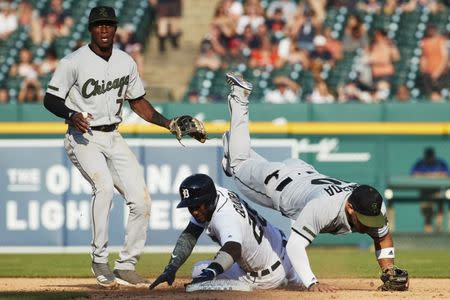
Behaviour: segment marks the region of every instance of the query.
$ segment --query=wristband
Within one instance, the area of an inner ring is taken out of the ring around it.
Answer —
[[[391,259],[395,258],[395,251],[394,247],[391,247],[387,248],[383,248],[379,250],[378,249],[375,253],[378,260],[381,259],[389,258]]]

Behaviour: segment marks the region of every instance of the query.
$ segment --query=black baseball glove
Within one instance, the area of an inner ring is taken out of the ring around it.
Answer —
[[[407,271],[393,266],[393,267],[383,270],[382,274],[381,274],[380,278],[384,283],[377,289],[383,291],[407,291],[409,287],[409,277]]]
[[[207,137],[207,133],[202,122],[195,118],[191,116],[187,115],[176,117],[172,119],[169,125],[169,129],[171,133],[175,135],[179,142],[184,136],[188,135],[202,143],[206,141]]]

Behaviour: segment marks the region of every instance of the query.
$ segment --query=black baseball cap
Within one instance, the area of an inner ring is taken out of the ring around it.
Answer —
[[[368,227],[375,228],[381,228],[386,224],[386,220],[384,216],[381,211],[383,199],[379,192],[374,188],[368,185],[360,185],[353,191],[348,200],[352,205],[357,217],[358,221],[364,225]]]
[[[89,25],[99,22],[105,21],[106,22],[118,23],[117,17],[116,16],[115,11],[112,7],[106,6],[98,6],[93,8],[92,8],[89,15]]]

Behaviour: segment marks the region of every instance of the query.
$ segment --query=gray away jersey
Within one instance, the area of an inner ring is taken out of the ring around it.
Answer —
[[[145,92],[134,61],[126,52],[113,48],[112,54],[108,61],[105,60],[93,52],[87,44],[74,52],[68,55],[61,60],[47,88],[47,92],[65,100],[66,106],[75,111],[82,112],[88,112],[93,115],[93,119],[90,123],[91,126],[107,125],[122,122],[121,113],[123,101],[135,99],[145,95]]]
[[[276,262],[279,258],[277,253],[282,246],[283,237],[280,231],[269,223],[254,210],[243,201],[234,193],[224,188],[216,187],[219,197],[217,205],[210,222],[198,223],[194,218],[190,218],[192,223],[206,229],[206,233],[216,242],[221,246],[230,241],[240,243],[242,247],[242,252],[241,259],[237,262],[244,271],[249,272],[264,269]]]
[[[352,229],[348,222],[345,212],[345,204],[353,189],[359,186],[355,183],[342,181],[319,173],[310,165],[301,160],[295,159],[290,159],[283,162],[283,165],[277,170],[267,176],[269,182],[272,181],[272,185],[268,184],[268,186],[273,186],[272,197],[274,204],[274,208],[278,210],[284,215],[296,221],[292,226],[293,230],[304,237],[310,242],[320,233],[343,234],[351,233]],[[384,227],[370,230],[368,234],[373,237],[383,237],[389,232],[387,223]],[[386,215],[386,208],[383,202],[381,210],[384,215]]]

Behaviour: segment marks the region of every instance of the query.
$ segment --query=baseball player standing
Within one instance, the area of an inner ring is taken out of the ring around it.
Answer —
[[[235,183],[243,194],[255,203],[277,210],[294,221],[287,246],[287,252],[296,271],[304,285],[311,291],[336,291],[335,287],[321,283],[316,278],[311,269],[305,249],[319,233],[344,234],[353,232],[368,233],[373,239],[378,263],[383,273],[381,278],[384,283],[380,288],[391,290],[404,290],[408,288],[408,275],[406,271],[394,267],[394,251],[393,240],[389,230],[386,215],[386,208],[381,195],[372,187],[335,179],[319,173],[310,165],[299,159],[288,159],[282,162],[269,162],[250,148],[248,98],[253,86],[236,73],[227,73],[226,78],[231,88],[228,101],[231,116],[230,131],[223,135],[224,152],[223,167],[226,174],[234,178]]]
[[[174,249],[170,260],[163,273],[150,285],[150,290],[164,282],[172,285],[177,271],[190,255],[199,237],[204,230],[212,239],[221,246],[213,261],[198,262],[194,267],[192,284],[215,279],[231,279],[243,281],[258,289],[270,289],[285,285],[289,283],[299,285],[299,279],[288,258],[285,247],[286,243],[284,234],[259,215],[233,192],[221,187],[215,186],[213,180],[205,174],[196,174],[188,177],[182,182],[179,189],[181,200],[177,207],[187,207],[192,216],[190,222],[179,238]]]
[[[92,223],[92,271],[98,283],[103,286],[110,287],[119,284],[134,286],[146,285],[147,281],[134,270],[146,241],[146,234],[150,216],[151,200],[145,182],[142,169],[133,153],[117,130],[118,125],[122,121],[121,112],[124,101],[128,101],[133,111],[146,121],[168,129],[180,138],[178,125],[174,122],[177,118],[169,120],[156,111],[152,105],[144,99],[145,92],[134,61],[128,54],[112,47],[117,27],[117,19],[113,7],[99,6],[92,9],[89,16],[90,43],[82,47],[61,60],[48,86],[44,100],[44,105],[49,111],[66,120],[68,127],[64,145],[70,159],[92,187],[91,219]],[[115,263],[114,272],[110,270],[108,263],[108,247],[109,216],[112,202],[114,186],[125,199],[129,210],[124,246]]]

